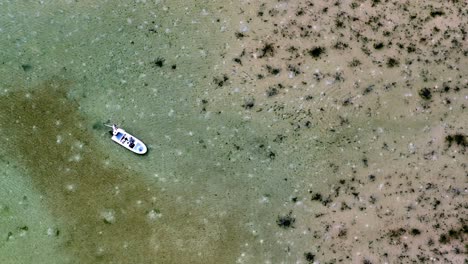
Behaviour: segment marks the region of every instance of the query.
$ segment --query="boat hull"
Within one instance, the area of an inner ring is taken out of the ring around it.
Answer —
[[[113,132],[112,140],[118,144],[133,152],[137,154],[143,155],[147,152],[147,148],[145,144],[140,140],[134,136],[125,131],[125,130],[119,128],[114,131]]]

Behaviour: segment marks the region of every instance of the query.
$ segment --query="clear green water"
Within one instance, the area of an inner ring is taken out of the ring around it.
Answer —
[[[265,8],[260,3],[213,1],[0,1],[0,131],[3,136],[0,163],[0,263],[312,263],[306,252],[313,252],[323,261],[348,255],[331,250],[319,256],[321,244],[332,244],[326,226],[336,218],[345,222],[359,215],[335,215],[337,208],[324,208],[310,199],[313,193],[340,193],[334,189],[340,179],[358,179],[362,193],[371,187],[360,183],[373,173],[382,179],[410,163],[423,162],[421,157],[431,150],[425,143],[438,135],[437,150],[443,151],[443,137],[433,131],[443,122],[454,125],[453,131],[463,131],[466,99],[466,83],[455,68],[445,73],[441,66],[434,68],[435,79],[428,84],[415,77],[410,78],[411,87],[404,86],[405,67],[384,70],[364,59],[359,71],[351,69],[346,62],[355,58],[359,47],[346,54],[329,50],[330,57],[322,62],[309,57],[302,62],[303,72],[297,79],[287,77],[287,60],[272,58],[258,61],[252,53],[261,54],[263,43],[278,41],[282,48],[275,48],[281,58],[287,57],[282,51],[292,44],[307,49],[314,45],[333,45],[336,35],[331,33],[321,42],[300,41],[266,33],[273,25],[259,22],[257,9],[267,13],[269,7],[295,14],[298,4],[268,3]],[[449,111],[440,98],[429,113],[422,111],[418,90],[425,85],[434,85],[449,78],[460,84],[461,93],[450,95],[454,106]],[[149,155],[137,156],[114,144],[102,123],[115,122],[143,140],[149,147]],[[278,77],[257,78],[258,73],[267,75],[266,64],[282,67],[283,71]],[[281,94],[270,98],[264,91],[278,83],[286,83],[287,88],[278,88]],[[466,67],[466,55],[452,54],[448,57]],[[344,68],[345,82],[333,75],[338,66]],[[366,97],[361,92],[371,84],[376,85],[374,93]],[[314,74],[316,68],[328,73],[320,83]],[[455,170],[454,185],[462,181],[462,170]],[[241,64],[234,62],[243,49],[248,53]],[[248,24],[247,39],[235,37]],[[426,67],[416,63],[410,69],[420,72]],[[399,62],[404,64],[413,55],[401,55]],[[314,218],[325,211],[327,220]],[[280,15],[278,23],[291,21]],[[356,233],[365,232],[364,227],[355,227]],[[350,205],[355,198],[351,195],[345,199]],[[382,252],[368,253],[378,259]],[[399,85],[385,87],[395,79]]]
[[[5,162],[19,162],[18,169],[3,170],[2,193],[3,222],[1,230],[14,233],[1,242],[2,258],[7,262],[27,263],[34,259],[39,263],[94,263],[99,261],[117,263],[141,263],[228,262],[237,258],[246,243],[254,243],[263,231],[256,223],[267,217],[274,220],[276,215],[273,205],[257,209],[261,197],[270,197],[275,204],[282,199],[277,186],[286,177],[287,169],[271,168],[268,151],[251,144],[267,144],[268,130],[252,122],[245,122],[227,108],[224,115],[200,113],[200,94],[211,81],[218,58],[229,38],[220,32],[220,24],[215,18],[225,19],[226,12],[220,9],[223,4],[215,2],[201,4],[183,1],[151,3],[75,2],[45,3],[2,3],[2,32],[8,35],[2,40],[2,82],[2,128],[13,151],[5,154]],[[108,120],[118,123],[145,141],[150,149],[148,156],[137,157],[114,145],[102,123]],[[26,209],[17,205],[23,196],[32,201]],[[155,65],[156,58],[164,58],[163,67]],[[231,154],[234,143],[244,148]],[[270,244],[262,249],[269,250]]]

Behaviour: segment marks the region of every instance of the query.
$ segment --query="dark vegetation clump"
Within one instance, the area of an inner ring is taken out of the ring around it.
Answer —
[[[422,88],[424,89],[421,89],[418,93],[421,98],[425,100],[430,100],[432,97],[431,91],[427,88]]]
[[[317,59],[318,58],[323,54],[325,53],[325,48],[323,47],[315,47],[311,49],[308,52],[309,55]]]
[[[271,97],[276,95],[280,92],[278,90],[275,86],[271,86],[267,89],[266,93],[268,97]]]
[[[220,87],[221,87],[230,79],[226,76],[228,75],[223,75],[223,76],[219,78],[217,77],[216,76],[213,80],[213,82],[216,84]]]
[[[278,85],[269,86],[266,92],[266,94],[268,97],[272,97],[278,94],[280,89],[282,89],[285,87],[281,84],[276,84]]]
[[[362,64],[361,61],[357,60],[359,59],[354,58],[353,59],[349,64],[350,67],[356,67]]]
[[[363,158],[362,160],[364,167],[368,167],[368,159],[367,158]]]
[[[303,13],[305,13],[303,8],[300,8],[300,9],[296,11],[296,16],[301,16],[305,14]]]
[[[441,203],[441,201],[435,198],[434,198],[433,202],[430,204],[432,205],[434,210],[437,210],[437,208]]]
[[[279,10],[274,8],[273,8],[269,10],[268,13],[271,17],[273,17],[279,14]]]
[[[9,241],[13,236],[13,232],[9,231],[7,235],[6,241]]]
[[[389,58],[387,61],[387,67],[391,68],[395,67],[399,65],[399,61],[394,58]]]
[[[333,201],[331,199],[330,197],[325,198],[319,193],[315,193],[317,194],[312,195],[311,199],[312,201],[316,201],[321,202],[323,206],[326,206]]]
[[[463,134],[457,133],[458,134],[448,135],[445,138],[445,140],[448,144],[450,148],[454,142],[455,143],[459,146],[466,147],[468,146],[468,140],[467,136]]]
[[[453,238],[459,238],[459,232],[453,229],[450,229],[448,233],[449,236]]]
[[[388,232],[388,236],[391,238],[396,238],[402,235],[406,232],[406,230],[402,228],[398,228],[400,229],[391,230]]]
[[[273,142],[278,143],[282,143],[286,137],[286,136],[279,134],[278,134],[274,140],[273,141]]]
[[[267,65],[266,68],[269,74],[276,75],[280,73],[281,71],[281,69],[279,68],[275,68],[269,65]]]
[[[313,201],[322,201],[322,195],[319,193],[317,193],[313,195],[311,199]]]
[[[371,52],[367,46],[364,45],[362,46],[361,47],[362,52],[368,56],[371,56]]]
[[[156,67],[163,67],[165,60],[164,58],[159,57],[153,61],[153,65]]]
[[[410,232],[411,234],[411,235],[415,236],[421,234],[420,230],[415,228],[413,228],[413,230],[412,228]]]
[[[406,48],[408,53],[412,53],[416,51],[416,46],[415,48],[414,44],[409,44],[411,45],[407,46],[407,48]]]
[[[294,53],[298,51],[298,48],[294,46],[289,46],[291,47],[288,47],[287,51],[291,53]]]
[[[241,39],[246,36],[245,35],[245,34],[241,32],[236,32],[235,34],[236,38]]]
[[[255,99],[252,97],[250,97],[245,99],[244,104],[242,104],[242,107],[245,109],[250,109],[254,107],[255,103]]]
[[[337,236],[341,238],[345,238],[347,236],[348,232],[346,228],[341,228],[337,235]]]
[[[335,21],[335,26],[338,28],[345,28],[344,20],[343,22],[341,19],[337,18]]]
[[[270,73],[274,75],[278,74],[279,72],[280,74],[281,69],[277,68],[273,68]]]
[[[439,243],[443,244],[447,244],[448,243],[452,240],[461,240],[463,243],[464,239],[464,234],[465,236],[468,232],[468,226],[464,224],[463,225],[463,226],[457,229],[455,229],[451,228],[447,233],[444,233],[439,236]]]
[[[352,104],[351,98],[346,98],[348,99],[345,99],[342,103],[343,106],[348,106]]]
[[[434,244],[434,242],[432,238],[430,238],[427,243],[428,246],[433,246]]]
[[[294,228],[295,218],[294,218],[291,216],[292,212],[289,213],[289,214],[281,216],[278,216],[278,218],[276,222],[278,225],[280,227],[285,229],[290,228]]]
[[[275,86],[272,86],[268,87],[268,88],[266,92],[268,97],[270,97],[274,96],[278,94],[278,90]]]
[[[383,48],[383,46],[384,46],[382,42],[378,42],[380,43],[375,43],[373,46],[375,47],[373,48],[379,50]]]
[[[288,70],[291,72],[292,72],[296,75],[302,74],[301,73],[301,72],[298,66],[293,65],[289,64],[288,66]]]
[[[443,11],[438,10],[434,10],[430,12],[431,17],[441,16],[445,14]]]
[[[370,85],[363,91],[363,95],[365,95],[373,91],[374,87],[374,85]]]
[[[443,88],[442,92],[446,93],[450,91],[451,87],[446,83],[443,83]]]
[[[336,72],[333,77],[334,77],[335,81],[338,81],[336,82],[340,81],[342,82],[346,79],[342,76],[345,74],[341,71],[337,72]]]
[[[267,43],[262,47],[261,52],[259,58],[269,57],[273,57],[275,53],[275,49],[272,43]]]
[[[346,43],[339,41],[337,42],[333,45],[334,50],[335,49],[342,50],[344,50],[350,46]]]
[[[448,243],[450,239],[446,234],[442,234],[441,236],[440,234],[439,241],[441,244],[446,244]]]
[[[208,104],[208,100],[204,99],[202,99],[201,102],[203,105],[207,105]]]
[[[314,254],[310,252],[305,252],[307,253],[304,253],[305,260],[309,263],[313,263],[315,259],[315,255]]]
[[[342,202],[340,208],[341,211],[348,210],[349,210],[352,208],[345,203],[346,202]]]
[[[28,64],[22,64],[21,66],[23,70],[23,71],[27,72],[31,70],[32,70],[32,65]]]
[[[273,152],[271,150],[268,154],[268,156],[270,160],[274,160],[276,156],[277,155]]]

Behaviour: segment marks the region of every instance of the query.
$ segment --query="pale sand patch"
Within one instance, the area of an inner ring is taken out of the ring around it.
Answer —
[[[466,162],[464,147],[448,147],[445,137],[450,133],[466,133],[467,80],[461,70],[468,66],[466,55],[467,43],[460,28],[465,28],[468,20],[460,14],[467,3],[456,2],[448,4],[412,2],[349,1],[327,2],[286,1],[267,3],[244,1],[237,23],[233,17],[235,45],[231,44],[212,84],[200,97],[207,101],[209,111],[235,109],[245,120],[262,123],[273,131],[282,131],[285,137],[282,150],[288,149],[306,165],[299,170],[301,177],[292,177],[297,190],[289,196],[297,200],[285,203],[283,218],[291,211],[295,228],[277,234],[278,242],[293,258],[313,262],[310,252],[321,263],[340,261],[358,263],[400,263],[436,261],[462,263],[466,252],[464,244],[467,211],[463,199],[466,194]],[[321,193],[323,199],[331,195],[325,206],[309,198],[315,193]],[[452,237],[448,242],[439,238],[452,229]],[[323,53],[313,57],[317,47],[323,48]],[[375,175],[374,181],[369,181],[369,175]],[[327,184],[332,191],[322,190]]]

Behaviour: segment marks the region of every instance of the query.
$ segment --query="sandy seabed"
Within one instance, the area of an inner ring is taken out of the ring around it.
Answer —
[[[467,263],[467,162],[468,44],[466,38],[468,10],[466,1],[265,1],[155,1],[69,1],[22,3],[0,0],[0,113],[0,131],[4,137],[0,161],[0,263]],[[149,154],[140,158],[110,142],[105,122],[116,122],[148,144]]]

